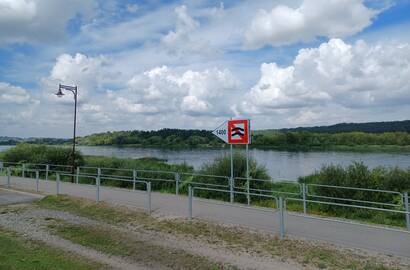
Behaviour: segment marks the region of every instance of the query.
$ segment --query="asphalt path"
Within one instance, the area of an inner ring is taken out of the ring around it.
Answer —
[[[9,190],[0,188],[0,205],[5,205],[23,203],[29,203],[40,199],[44,196],[23,192]]]
[[[307,239],[320,240],[352,248],[358,248],[403,257],[410,258],[410,231],[389,229],[376,226],[365,225],[347,221],[322,219],[309,215],[299,215],[285,210],[285,223],[286,235],[301,237]],[[195,198],[193,202],[193,214],[194,218],[210,220],[226,224],[234,224],[277,234],[279,233],[279,212],[274,209],[247,207],[237,204],[224,203],[218,201]],[[146,209],[148,204],[148,197],[145,191],[135,191],[109,187],[100,187],[100,200],[110,203],[119,204],[127,206]],[[188,217],[188,198],[184,196],[152,192],[152,211],[161,214]],[[61,182],[60,187],[60,193],[91,199],[96,199],[96,187],[91,185],[83,185]],[[32,179],[16,177],[11,177],[11,188],[30,190],[36,190],[36,181]],[[48,194],[56,194],[56,181],[39,180],[39,191]],[[0,177],[0,184],[6,186],[6,177]]]

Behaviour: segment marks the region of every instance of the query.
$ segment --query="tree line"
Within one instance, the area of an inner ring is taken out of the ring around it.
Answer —
[[[332,133],[317,133],[301,131],[297,132],[263,131],[265,132],[255,132],[252,136],[252,146],[267,147],[282,149],[321,148],[326,148],[336,146],[366,146],[370,145],[377,146],[406,146],[410,145],[410,134],[406,132],[392,132],[376,133],[354,132]],[[79,138],[79,144],[86,145],[105,145],[161,147],[221,147],[225,144],[214,136],[211,131],[199,130],[163,129],[155,131],[126,131],[110,132],[95,134]]]

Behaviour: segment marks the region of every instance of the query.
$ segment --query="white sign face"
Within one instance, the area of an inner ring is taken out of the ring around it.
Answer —
[[[212,132],[213,134],[222,140],[226,143],[228,143],[228,121],[226,121],[223,123],[217,128]]]

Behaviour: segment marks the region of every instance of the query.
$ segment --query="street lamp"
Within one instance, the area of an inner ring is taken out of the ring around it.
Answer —
[[[77,86],[70,86],[59,84],[58,92],[55,94],[57,97],[61,97],[65,95],[62,91],[63,90],[71,91],[73,93],[74,97],[74,120],[73,137],[72,156],[72,172],[71,170],[72,175],[74,175],[75,165],[75,154],[76,134],[76,119],[77,99],[77,90],[78,90]],[[72,176],[72,182],[74,182],[74,178]]]

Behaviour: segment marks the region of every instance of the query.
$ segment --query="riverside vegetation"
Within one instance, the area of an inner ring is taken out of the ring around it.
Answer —
[[[410,134],[406,132],[392,132],[374,133],[356,132],[324,133],[301,131],[284,131],[267,130],[265,131],[255,131],[252,135],[252,147],[266,148],[284,150],[356,150],[360,151],[375,150],[410,151]],[[203,130],[192,130],[162,129],[157,131],[127,131],[109,132],[89,135],[78,139],[79,144],[86,145],[109,145],[139,147],[188,148],[218,148],[226,146],[209,131]]]
[[[104,170],[102,174],[132,178],[132,169],[147,170],[138,173],[138,179],[165,179],[170,181],[152,181],[152,187],[155,191],[175,193],[175,177],[174,172],[180,173],[181,179],[180,192],[186,194],[189,185],[193,183],[201,183],[221,185],[220,189],[228,190],[228,177],[230,173],[230,160],[228,156],[223,156],[203,166],[197,171],[185,164],[177,165],[168,164],[163,160],[150,158],[134,159],[122,159],[111,157],[99,157],[83,156],[79,152],[76,154],[78,166],[109,168]],[[401,169],[394,167],[378,167],[370,169],[362,163],[353,163],[346,167],[335,165],[324,166],[319,170],[312,174],[298,179],[299,183],[342,186],[406,192],[410,192],[410,166],[406,169]],[[58,147],[40,145],[20,144],[0,154],[0,160],[8,162],[54,164],[63,165],[70,165],[70,149]],[[399,213],[390,213],[347,207],[308,203],[308,213],[341,217],[369,222],[405,227],[404,215]],[[312,195],[367,201],[388,203],[401,205],[400,196],[383,193],[310,186],[309,191]],[[299,193],[300,189],[296,182],[292,183],[272,181],[250,181],[250,187],[253,193],[261,193],[267,195],[273,195],[291,193]],[[272,180],[264,167],[257,164],[255,160],[250,159],[250,179]],[[238,152],[234,154],[234,176],[246,178],[246,158]],[[229,193],[205,190],[198,190],[194,195],[202,197],[229,201]],[[265,198],[257,196],[252,196],[252,205],[276,207],[274,198]],[[132,182],[120,181],[102,178],[101,184],[128,188],[132,188]],[[244,192],[246,188],[246,179],[238,179],[235,184],[236,191]],[[303,208],[300,202],[288,202],[288,209],[298,211]],[[238,194],[234,197],[236,202],[246,203],[246,194]],[[96,170],[92,168],[81,172],[95,174]],[[81,183],[90,183],[91,179],[81,178]],[[225,178],[204,176],[202,175],[212,175],[225,176]],[[335,202],[349,204],[348,201],[339,200]],[[390,209],[399,209],[399,207],[391,206]],[[259,190],[273,190],[267,193]],[[370,204],[362,203],[366,206],[375,206]],[[145,188],[143,185],[136,188]],[[154,170],[159,172],[150,172]]]

